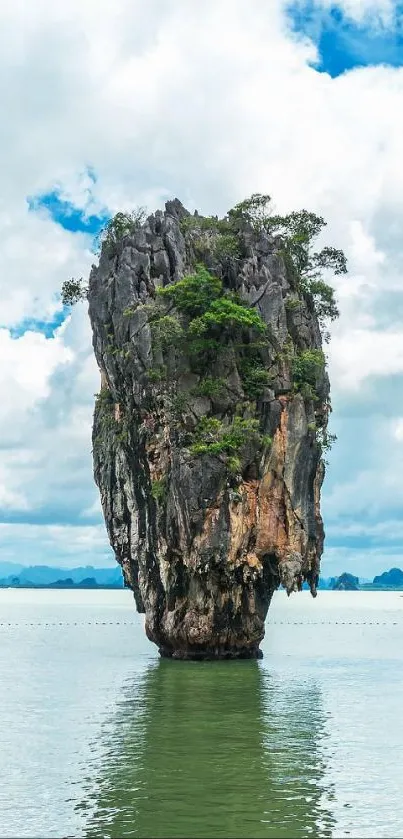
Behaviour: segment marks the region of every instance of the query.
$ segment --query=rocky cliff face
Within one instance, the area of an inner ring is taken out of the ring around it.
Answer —
[[[88,297],[94,349],[101,374],[101,390],[95,406],[93,437],[94,470],[110,541],[140,612],[144,612],[146,633],[165,656],[187,658],[258,656],[267,612],[274,591],[281,583],[289,593],[300,589],[305,579],[315,596],[324,537],[320,508],[320,491],[324,472],[317,429],[326,429],[329,387],[324,365],[320,365],[321,335],[312,300],[300,291],[293,272],[283,259],[283,241],[245,225],[237,231],[237,254],[231,241],[188,214],[177,199],[109,247],[103,246],[99,266],[92,269]],[[259,323],[243,328],[215,311],[215,339],[195,311],[189,329],[190,308],[177,306],[179,298],[159,293],[192,273],[199,262],[221,283],[215,286],[218,299],[235,301],[237,317],[246,307],[264,323],[264,335]],[[311,360],[309,383],[302,380],[307,361]],[[194,340],[209,334],[202,346]]]

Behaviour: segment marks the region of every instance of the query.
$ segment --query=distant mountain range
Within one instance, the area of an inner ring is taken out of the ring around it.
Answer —
[[[66,589],[73,588],[89,589],[98,588],[124,588],[124,583],[120,566],[109,568],[96,568],[89,566],[74,568],[61,568],[45,566],[24,566],[12,563],[0,561],[0,588],[62,588]]]
[[[61,568],[38,565],[26,567],[19,564],[0,561],[0,588],[55,588],[69,589],[73,588],[87,589],[106,588],[121,589],[125,587],[120,566],[112,568],[95,568],[91,566],[86,566],[75,568]],[[373,581],[357,577],[345,572],[338,577],[320,578],[318,588],[322,590],[403,590],[403,571],[398,568],[393,568],[388,571],[374,577]]]

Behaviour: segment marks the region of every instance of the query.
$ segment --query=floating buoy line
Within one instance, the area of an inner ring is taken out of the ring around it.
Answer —
[[[0,627],[14,628],[21,627],[43,628],[97,626],[137,626],[136,622],[132,621],[86,621],[66,622],[62,621],[54,622],[0,622]],[[303,626],[307,627],[316,626],[396,626],[400,625],[401,621],[268,621],[267,626]]]
[[[32,627],[39,628],[69,627],[98,626],[118,626],[127,625],[136,626],[135,622],[131,621],[95,621],[57,622],[17,622],[19,623],[11,622],[0,622],[0,627]]]

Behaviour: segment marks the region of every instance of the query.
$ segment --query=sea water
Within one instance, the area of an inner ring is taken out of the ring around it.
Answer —
[[[143,617],[136,614],[130,591],[0,590],[0,837],[252,837],[403,837],[402,779],[403,775],[403,596],[398,592],[320,592],[314,601],[307,592],[287,598],[283,591],[275,594],[266,627],[262,661],[193,663],[162,660],[143,634]]]

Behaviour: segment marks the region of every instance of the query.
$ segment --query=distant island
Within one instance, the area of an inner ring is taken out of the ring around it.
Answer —
[[[0,588],[81,589],[121,589],[125,587],[120,566],[109,568],[96,568],[89,566],[74,568],[63,568],[51,567],[43,565],[25,567],[17,564],[0,562]]]
[[[27,567],[14,563],[0,561],[0,588],[78,589],[124,589],[124,583],[123,576],[119,565],[113,568],[95,568],[91,566],[82,566],[75,568],[61,568],[37,565]],[[403,590],[403,571],[398,568],[393,568],[374,577],[373,581],[364,580],[345,571],[339,577],[319,578],[318,589],[323,590],[358,591]]]
[[[403,589],[403,571],[398,568],[393,568],[386,572],[385,572],[380,575],[375,577],[373,581],[373,585],[374,587],[394,589]]]
[[[318,588],[332,590],[363,591],[386,591],[403,590],[403,571],[398,568],[393,568],[374,577],[372,581],[363,580],[347,572],[343,572],[339,577],[324,578],[320,578]]]
[[[331,587],[333,591],[334,590],[357,591],[360,589],[359,578],[352,575],[346,572],[344,572],[341,576],[336,579]]]

